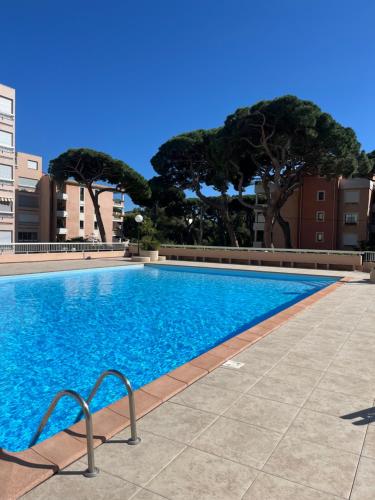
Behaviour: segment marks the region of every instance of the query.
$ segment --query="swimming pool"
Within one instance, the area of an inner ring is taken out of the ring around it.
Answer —
[[[27,448],[40,420],[57,391],[67,388],[76,390],[85,398],[102,371],[112,368],[122,371],[130,380],[135,388],[139,388],[244,330],[336,281],[335,278],[260,272],[221,270],[204,268],[158,265],[146,266],[133,266],[60,272],[0,278],[0,403],[0,446],[15,452]],[[40,440],[50,436],[72,424],[78,412],[70,400],[62,400],[56,409]],[[117,380],[108,378],[91,404],[91,410],[96,411],[124,395],[123,387]]]

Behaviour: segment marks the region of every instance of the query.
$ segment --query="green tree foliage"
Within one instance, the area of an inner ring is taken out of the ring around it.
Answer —
[[[127,193],[135,204],[142,204],[146,202],[150,195],[150,189],[148,183],[142,176],[121,160],[115,159],[107,154],[89,149],[81,148],[79,149],[69,149],[50,162],[49,168],[49,172],[53,179],[59,184],[69,179],[73,179],[80,184],[87,188],[94,207],[101,239],[104,243],[106,240],[105,231],[100,209],[99,198],[100,194],[106,191],[115,191]],[[94,189],[97,182],[108,184],[98,189]]]
[[[371,167],[371,163],[366,155],[360,151],[360,145],[353,130],[339,124],[329,114],[322,112],[318,106],[311,102],[288,95],[268,101],[262,101],[248,108],[242,108],[227,117],[222,134],[235,148],[236,156],[243,160],[242,165],[233,160],[234,169],[238,172],[240,185],[242,177],[246,181],[246,172],[255,169],[257,175],[260,179],[263,186],[267,202],[265,207],[257,207],[263,211],[265,219],[265,243],[267,247],[272,245],[272,228],[276,221],[281,225],[285,238],[285,246],[290,249],[291,241],[289,223],[282,217],[281,210],[288,199],[302,183],[304,176],[321,174],[329,178],[338,176],[367,175]]]
[[[229,207],[232,196],[228,193],[233,180],[231,172],[233,168],[224,155],[225,149],[219,142],[218,136],[220,129],[211,130],[198,130],[182,134],[171,139],[162,145],[151,161],[156,172],[165,179],[167,184],[174,186],[180,191],[189,190],[194,192],[199,199],[205,206],[217,211],[220,215],[221,221],[225,228],[232,246],[238,246],[238,241],[230,215]],[[203,193],[204,187],[210,187],[219,193],[217,197],[209,197]]]

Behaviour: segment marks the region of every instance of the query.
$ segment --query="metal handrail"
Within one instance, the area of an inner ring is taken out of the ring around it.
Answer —
[[[99,377],[96,382],[87,399],[87,405],[91,402],[105,378],[112,375],[118,378],[122,381],[125,386],[129,399],[130,427],[131,425],[131,438],[126,441],[130,445],[134,445],[138,444],[142,440],[137,436],[136,421],[136,416],[134,394],[130,381],[119,371],[114,369],[110,369],[103,372]],[[81,412],[78,418],[78,420],[81,416]]]
[[[92,416],[87,402],[76,392],[72,390],[63,390],[58,392],[50,405],[41,422],[36,433],[35,434],[30,443],[30,447],[34,445],[37,441],[51,415],[60,399],[65,396],[68,396],[74,399],[81,407],[85,417],[86,425],[87,454],[88,456],[88,467],[84,474],[87,477],[95,477],[99,472],[98,468],[95,467],[93,437],[93,433]]]

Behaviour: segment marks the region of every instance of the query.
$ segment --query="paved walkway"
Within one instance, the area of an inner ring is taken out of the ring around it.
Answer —
[[[101,473],[94,479],[87,479],[76,473],[85,469],[84,460],[77,462],[24,496],[28,499],[83,499],[186,500],[190,499],[257,500],[331,500],[339,498],[362,500],[375,498],[375,286],[360,278],[339,288],[236,357],[241,364],[239,369],[220,367],[141,419],[138,424],[142,442],[139,446],[129,446],[123,442],[129,437],[129,428],[96,449],[96,461]]]

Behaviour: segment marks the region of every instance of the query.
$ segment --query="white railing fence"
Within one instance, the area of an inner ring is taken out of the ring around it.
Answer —
[[[366,251],[365,253],[364,251],[363,258],[364,262],[375,262],[375,251]]]
[[[60,253],[83,252],[92,252],[115,251],[124,251],[127,246],[126,242],[95,243],[81,242],[58,242],[54,243],[22,243],[0,244],[0,255],[9,254],[20,254],[43,253]]]

